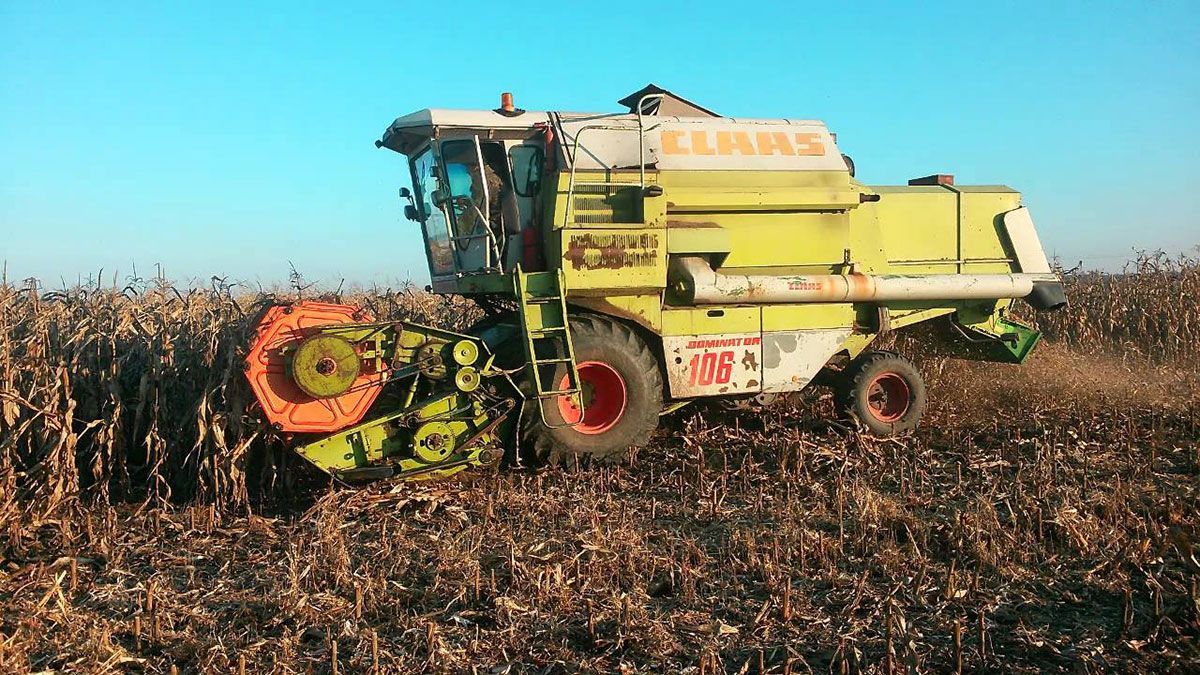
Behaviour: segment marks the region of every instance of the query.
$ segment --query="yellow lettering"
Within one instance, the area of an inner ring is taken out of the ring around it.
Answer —
[[[712,155],[717,154],[709,143],[707,133],[703,131],[692,131],[691,135],[693,155]]]
[[[762,155],[773,155],[777,152],[781,155],[790,156],[796,154],[785,132],[758,132],[756,136],[757,141],[758,153]]]
[[[725,131],[718,131],[716,134],[717,153],[721,155],[731,155],[735,152],[745,155],[753,155],[757,154],[754,146],[746,132],[738,131],[731,132]]]
[[[665,130],[661,132],[662,146],[663,153],[669,155],[683,155],[690,154],[688,148],[680,143],[685,132],[681,131]]]
[[[794,137],[797,145],[797,149],[796,154],[803,156],[825,155],[825,147],[820,138],[820,134],[811,132],[805,133],[796,133]]]

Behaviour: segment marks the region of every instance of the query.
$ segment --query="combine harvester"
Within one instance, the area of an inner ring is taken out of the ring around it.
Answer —
[[[1017,297],[1044,311],[1066,304],[1062,284],[1050,267],[1020,193],[1004,186],[957,186],[950,175],[934,175],[899,186],[864,186],[824,123],[809,120],[724,118],[652,84],[621,101],[630,112],[609,114],[524,111],[506,93],[495,111],[424,110],[396,119],[375,145],[406,155],[413,186],[401,188],[406,215],[422,229],[434,292],[472,297],[487,316],[464,334],[402,321],[379,322],[358,307],[312,302],[271,307],[260,320],[246,370],[265,417],[310,462],[340,479],[437,477],[499,461],[507,448],[534,462],[611,458],[648,440],[662,414],[704,397],[750,407],[819,382],[834,386],[842,406],[867,433],[890,436],[914,429],[926,403],[922,378],[908,359],[870,346],[889,331],[936,319],[972,358],[1020,364],[1040,337],[1008,314]]]

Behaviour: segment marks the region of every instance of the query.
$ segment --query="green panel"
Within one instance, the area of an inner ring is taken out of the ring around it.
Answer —
[[[912,188],[896,191],[878,187],[873,188],[882,193],[880,201],[868,205],[877,215],[884,249],[888,260],[893,261],[905,260],[956,259],[955,230],[957,226],[956,195],[936,186],[922,188]]]
[[[873,190],[881,195],[880,201],[866,205],[851,216],[856,223],[872,214],[876,219],[890,271],[911,274],[1004,273],[1011,271],[1000,228],[1002,214],[1020,206],[1020,194],[1002,186],[874,186]]]
[[[695,222],[681,219],[667,222],[667,253],[678,254],[709,253],[727,253],[733,249],[732,238],[728,229],[715,224]]]
[[[761,331],[762,319],[762,308],[757,306],[708,306],[695,308],[664,309],[662,315],[663,335],[671,336],[704,335],[757,332]]]
[[[997,324],[1004,331],[1003,335],[1016,335],[1016,340],[1005,340],[1003,344],[1011,355],[1011,362],[1019,364],[1024,362],[1040,340],[1041,333],[1031,327],[1012,320],[998,319]]]
[[[570,300],[572,305],[633,322],[646,328],[656,334],[661,334],[662,299],[660,294],[638,294],[636,295],[609,295],[598,297],[586,297],[572,296]]]
[[[1006,236],[1003,231],[1002,214],[1020,207],[1020,194],[1013,192],[964,192],[962,196],[962,214],[963,218],[962,249],[964,259],[998,259],[1010,257],[1004,247]],[[1001,264],[999,271],[1004,274],[1010,271],[1009,264]],[[973,267],[972,271],[982,271],[977,267]]]
[[[784,305],[767,305],[762,307],[762,331],[767,332],[822,328],[840,328],[854,325],[856,314],[854,306],[849,303],[812,303],[808,304]]]
[[[445,294],[497,294],[508,295],[512,294],[511,275],[492,272],[491,274],[476,274],[446,281],[434,282],[433,287],[434,292]]]
[[[849,247],[849,230],[847,216],[841,213],[760,213],[710,214],[672,214],[668,216],[674,228],[679,223],[701,224],[715,221],[730,234],[730,251],[721,266],[743,268],[788,265],[813,273],[836,273],[840,271],[845,249]]]
[[[1041,334],[1033,328],[1013,319],[1003,316],[1001,310],[981,321],[974,323],[963,323],[965,317],[961,314],[956,318],[969,339],[960,345],[963,349],[965,358],[986,361],[1020,364],[1024,362],[1040,340]]]

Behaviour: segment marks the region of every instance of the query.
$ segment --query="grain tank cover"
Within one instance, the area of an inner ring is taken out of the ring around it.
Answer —
[[[559,167],[583,170],[634,169],[701,171],[817,171],[850,173],[835,140],[823,122],[812,120],[731,118],[725,117],[652,83],[618,101],[631,111],[627,113],[601,113],[483,110],[423,109],[396,119],[375,144],[408,155],[441,134],[500,133],[504,137],[541,135],[550,127],[554,132],[545,137],[553,143]]]
[[[665,170],[796,171],[832,171],[848,173],[848,169],[832,135],[823,122],[812,120],[728,118],[643,115],[640,121],[636,113],[602,116],[561,113],[557,115],[564,164],[579,169],[631,169],[643,162],[647,168]],[[578,138],[579,152],[573,152]]]

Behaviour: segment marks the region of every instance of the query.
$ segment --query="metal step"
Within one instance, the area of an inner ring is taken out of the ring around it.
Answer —
[[[582,392],[571,339],[565,295],[565,275],[561,269],[551,272],[525,272],[518,266],[513,275],[515,292],[525,339],[524,343],[527,361],[533,366],[527,370],[538,402],[539,413],[543,424],[551,428],[568,427],[578,423],[551,424],[547,419],[545,401],[571,395],[576,405],[582,406]],[[560,356],[549,358],[538,358],[536,345],[551,341],[557,344]],[[566,387],[562,386],[558,370],[560,364],[565,365]],[[556,366],[550,373],[545,370],[545,366]],[[540,306],[539,311],[531,311],[531,306]],[[552,381],[546,382],[547,374]]]

